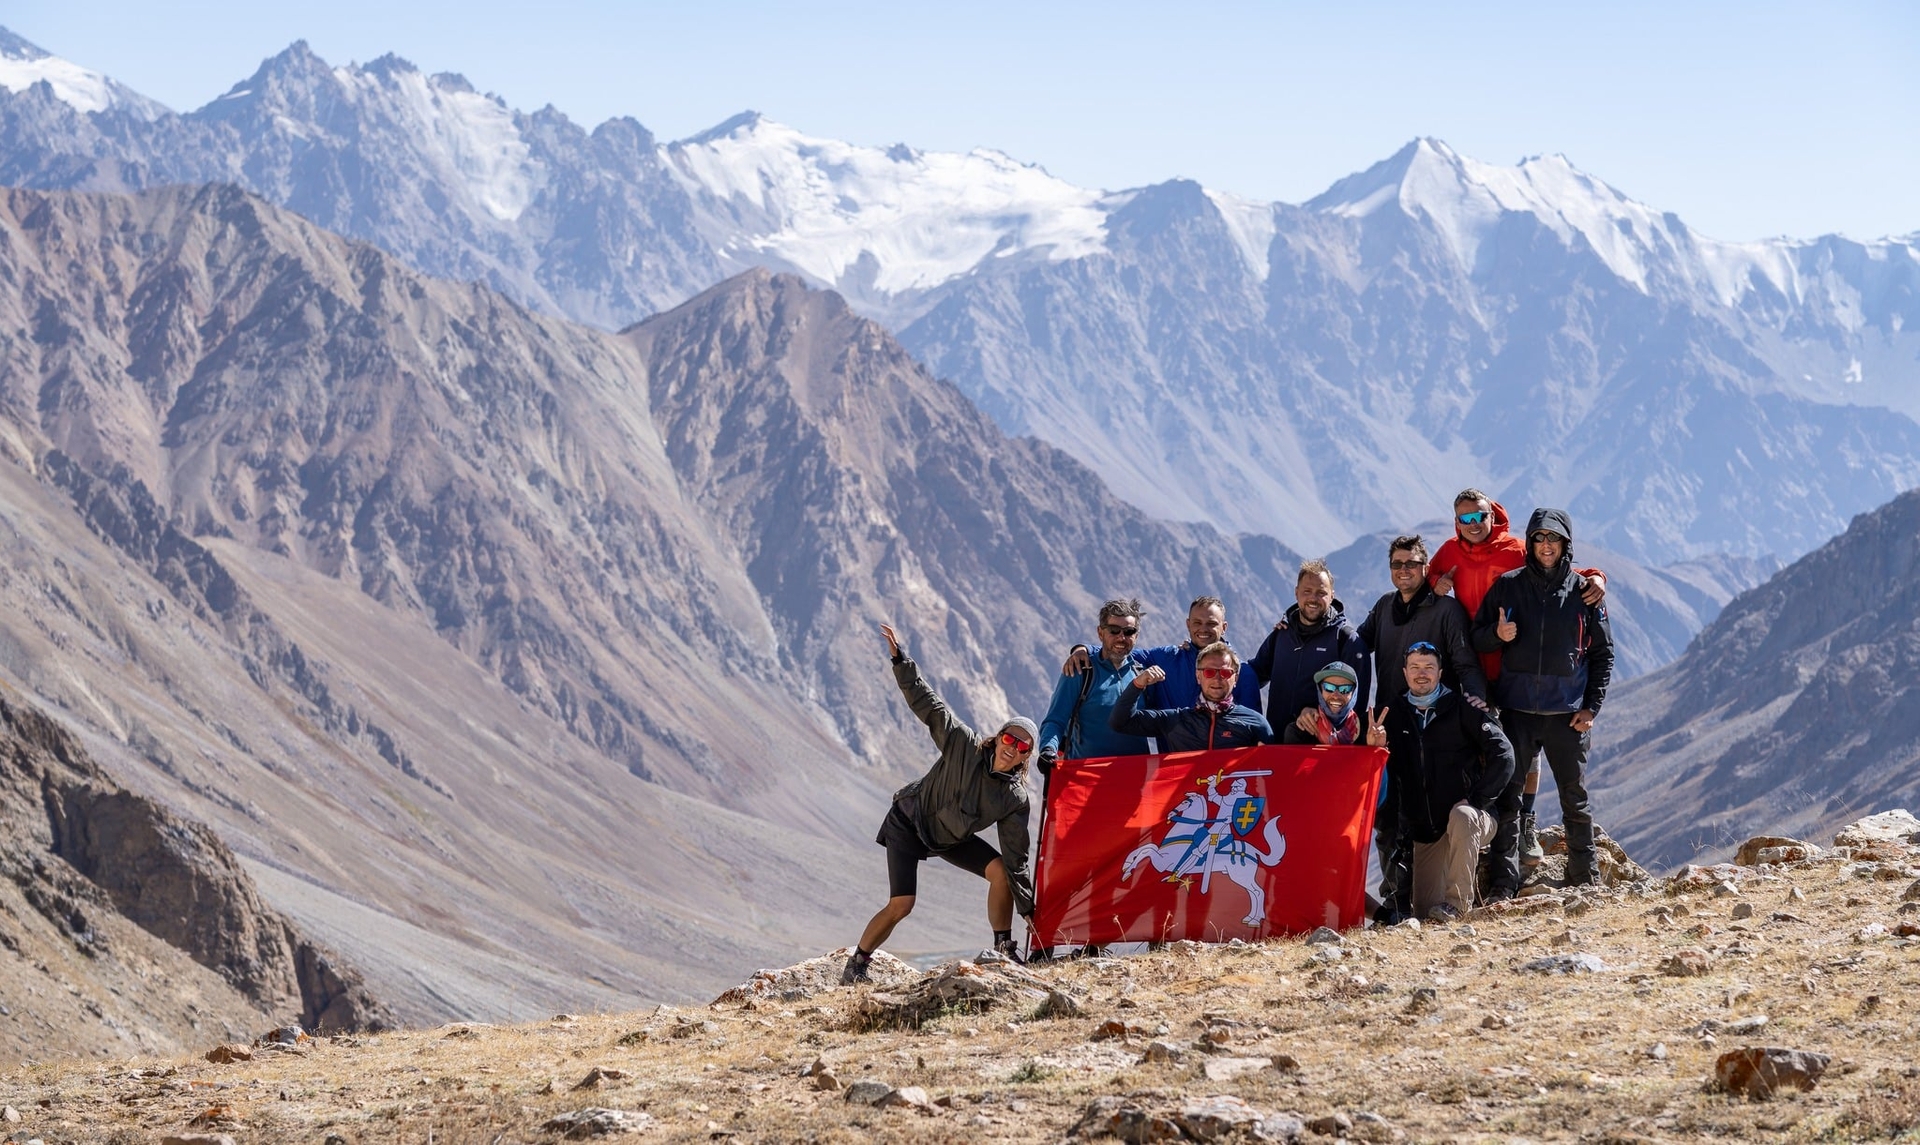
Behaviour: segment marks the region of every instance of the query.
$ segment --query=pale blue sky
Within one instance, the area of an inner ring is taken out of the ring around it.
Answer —
[[[181,111],[206,103],[297,38],[335,64],[396,52],[429,71],[457,71],[527,111],[550,102],[582,124],[630,114],[663,138],[681,138],[749,107],[817,136],[936,149],[997,148],[1080,184],[1117,189],[1183,175],[1240,195],[1297,202],[1426,134],[1491,163],[1555,151],[1634,197],[1725,240],[1841,231],[1859,239],[1920,229],[1920,4],[1898,0],[1856,3],[1368,4],[898,3],[676,3],[318,0],[162,2],[123,0],[0,0],[0,23],[50,51],[107,73]]]

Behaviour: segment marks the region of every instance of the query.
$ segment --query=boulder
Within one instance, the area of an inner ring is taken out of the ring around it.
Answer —
[[[1590,953],[1560,954],[1534,959],[1521,965],[1518,969],[1523,972],[1559,975],[1560,974],[1593,973],[1606,971],[1611,968],[1599,957]]]
[[[886,1083],[871,1079],[862,1079],[849,1084],[845,1091],[844,1099],[851,1103],[865,1105],[876,1105],[890,1096],[894,1088]]]
[[[589,1107],[556,1115],[541,1124],[541,1129],[558,1134],[564,1140],[576,1140],[609,1135],[636,1133],[651,1126],[653,1119],[649,1113],[598,1107]]]
[[[1232,1057],[1216,1056],[1208,1059],[1203,1066],[1203,1072],[1208,1081],[1224,1082],[1272,1068],[1273,1060],[1266,1057]]]
[[[1819,857],[1823,850],[1816,845],[1788,837],[1763,835],[1750,838],[1740,846],[1733,861],[1737,865],[1748,867],[1804,861]]]
[[[740,1004],[755,1000],[785,1002],[802,1000],[838,987],[843,969],[853,950],[850,946],[783,968],[758,970],[744,982],[720,994],[712,1004]],[[878,989],[894,989],[907,985],[922,975],[913,966],[884,951],[877,951],[869,965],[869,980]]]
[[[1745,1047],[1722,1054],[1716,1061],[1714,1083],[1718,1089],[1754,1100],[1765,1100],[1784,1088],[1812,1090],[1831,1061],[1827,1055],[1806,1051],[1775,1047]]]
[[[1603,828],[1596,824],[1595,829],[1596,864],[1602,886],[1617,886],[1648,879],[1650,874],[1630,858],[1624,850]],[[1538,836],[1545,858],[1526,879],[1528,885],[1563,884],[1568,855],[1563,826],[1557,824],[1539,830]]]
[[[1835,835],[1834,843],[1835,847],[1868,848],[1880,844],[1897,844],[1920,845],[1920,820],[1904,808],[1876,814],[1853,822],[1841,828]]]
[[[1007,960],[979,963],[963,959],[941,965],[899,990],[876,990],[860,997],[851,1021],[856,1031],[890,1028],[918,1028],[928,1017],[949,1012],[979,1012],[996,1008],[1028,1009],[1042,1007],[1058,1014],[1069,1002],[1078,1013],[1079,1003],[1033,973]]]
[[[1180,1107],[1173,1118],[1191,1140],[1206,1142],[1227,1139],[1251,1130],[1262,1118],[1262,1114],[1240,1098],[1228,1095],[1216,1095],[1186,1100]]]
[[[1660,968],[1662,973],[1671,976],[1701,976],[1710,972],[1713,966],[1713,957],[1708,951],[1697,947],[1688,947],[1675,952],[1662,962]]]

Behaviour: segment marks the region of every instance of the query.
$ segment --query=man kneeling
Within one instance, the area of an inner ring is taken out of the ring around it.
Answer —
[[[891,897],[872,918],[842,973],[843,985],[868,981],[871,956],[914,907],[919,863],[934,855],[988,880],[987,910],[996,950],[1018,962],[1011,921],[1015,910],[1032,925],[1033,893],[1029,869],[1029,793],[1024,781],[1026,766],[1039,734],[1031,719],[1009,718],[992,736],[981,736],[956,716],[902,650],[891,626],[882,625],[897,682],[914,713],[927,727],[941,756],[926,775],[898,791],[875,841],[886,848]],[[975,833],[990,825],[996,826],[1002,850],[998,853]]]
[[[1494,809],[1514,770],[1514,753],[1499,724],[1478,699],[1442,685],[1439,651],[1429,642],[1409,645],[1403,665],[1407,689],[1373,717],[1368,732],[1369,745],[1389,748],[1389,802],[1382,812],[1397,815],[1401,845],[1411,844],[1411,880],[1399,880],[1394,908],[1401,913],[1445,922],[1473,908],[1476,869],[1480,852],[1492,839],[1497,826]]]

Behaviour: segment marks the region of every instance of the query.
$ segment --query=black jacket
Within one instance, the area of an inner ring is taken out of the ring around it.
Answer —
[[[1445,834],[1453,806],[1463,801],[1491,814],[1515,767],[1513,749],[1497,721],[1485,707],[1452,688],[1436,702],[1425,724],[1402,690],[1388,702],[1388,798],[1397,817],[1401,838],[1424,844],[1437,843]]]
[[[1135,710],[1143,690],[1129,684],[1109,714],[1109,725],[1114,731],[1134,735],[1155,737],[1161,752],[1169,753],[1255,746],[1277,742],[1266,719],[1256,710],[1235,703],[1224,715],[1199,707],[1153,710]]]
[[[1343,604],[1336,599],[1320,625],[1305,629],[1299,619],[1298,605],[1290,606],[1282,620],[1271,631],[1247,666],[1259,683],[1267,686],[1266,714],[1272,727],[1278,730],[1296,721],[1302,709],[1317,707],[1318,697],[1314,674],[1337,660],[1353,667],[1358,675],[1354,704],[1364,705],[1370,677],[1366,647],[1353,624],[1345,617]]]
[[[1474,620],[1473,638],[1476,649],[1501,654],[1501,671],[1493,697],[1500,707],[1545,715],[1600,710],[1609,686],[1615,657],[1606,606],[1587,604],[1581,599],[1589,581],[1574,570],[1570,539],[1560,562],[1550,570],[1537,564],[1529,551],[1526,564],[1497,578],[1485,597]],[[1526,535],[1545,528],[1570,537],[1572,527],[1560,510],[1536,509]],[[1514,642],[1503,644],[1496,633],[1503,608],[1518,630]]]
[[[1372,653],[1377,694],[1385,698],[1405,691],[1404,658],[1407,646],[1423,641],[1434,644],[1440,653],[1443,683],[1452,689],[1487,699],[1486,678],[1471,645],[1472,621],[1456,598],[1436,595],[1423,581],[1412,603],[1396,609],[1400,594],[1396,591],[1382,595],[1358,629],[1359,638]],[[1396,617],[1401,611],[1409,614],[1404,622]]]

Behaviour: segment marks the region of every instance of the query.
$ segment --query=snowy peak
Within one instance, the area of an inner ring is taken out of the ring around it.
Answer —
[[[167,108],[110,78],[53,55],[4,28],[0,28],[0,88],[19,94],[40,83],[46,82],[55,98],[85,115],[116,110],[150,122],[171,113]]]
[[[196,112],[196,118],[254,122],[302,140],[330,139],[343,145],[385,135],[414,151],[423,163],[463,196],[467,213],[483,221],[510,223],[518,219],[546,182],[547,172],[524,137],[516,114],[496,96],[479,94],[465,77],[454,73],[426,74],[403,58],[389,54],[368,63],[331,67],[302,41],[263,63],[252,78]]]
[[[1025,256],[1064,261],[1103,249],[1106,212],[1103,192],[1078,187],[997,151],[923,152],[902,144],[879,149],[812,137],[749,111],[696,136],[660,148],[663,160],[701,206],[704,228],[731,258],[744,262],[771,258],[825,283],[894,295],[931,288],[966,273],[986,260]]]
[[[1529,157],[1512,166],[1491,165],[1460,154],[1437,139],[1419,138],[1366,171],[1342,180],[1304,206],[1327,214],[1364,219],[1390,207],[1433,227],[1469,274],[1478,266],[1486,245],[1504,215],[1530,214],[1570,249],[1589,249],[1612,273],[1641,292],[1652,293],[1664,280],[1679,288],[1707,290],[1722,304],[1733,305],[1750,290],[1762,285],[1787,297],[1798,297],[1799,285],[1788,243],[1724,243],[1698,235],[1671,214],[1656,211],[1575,167],[1563,154]]]

